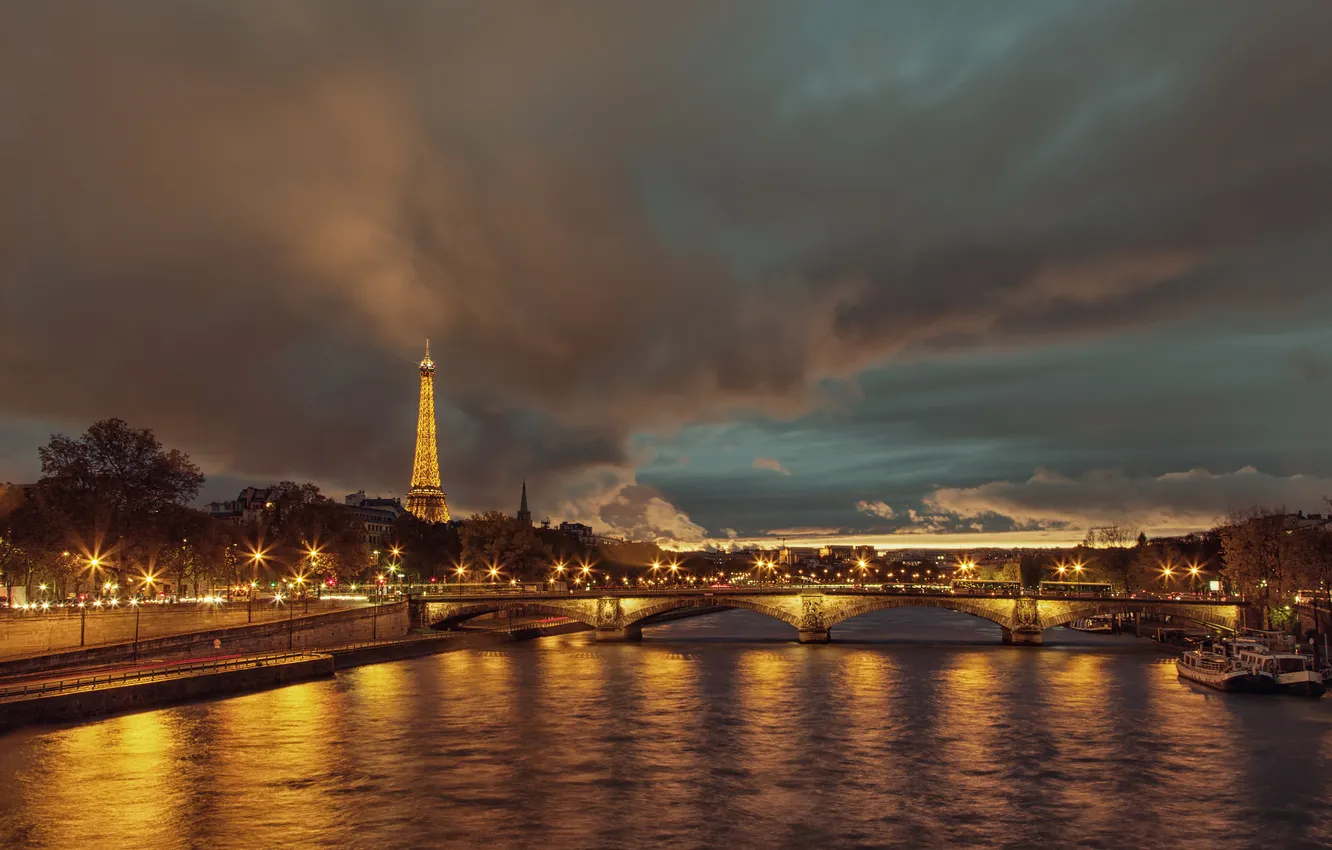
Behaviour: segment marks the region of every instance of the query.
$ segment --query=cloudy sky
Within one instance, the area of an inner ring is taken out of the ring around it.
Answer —
[[[437,364],[441,467],[453,512],[515,507],[525,477],[536,516],[589,521],[610,532],[677,542],[845,534],[889,545],[1080,539],[1084,528],[1116,521],[1155,530],[1203,527],[1230,509],[1257,503],[1318,511],[1332,491],[1332,57],[1332,5],[1324,0],[1153,2],[567,2],[19,2],[0,4],[0,481],[37,478],[36,448],[52,432],[79,433],[94,419],[118,415],[194,455],[210,476],[207,499],[280,478],[316,480],[332,492],[405,493],[410,472],[419,358],[426,336]]]

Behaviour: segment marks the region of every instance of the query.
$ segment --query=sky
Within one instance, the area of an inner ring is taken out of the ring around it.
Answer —
[[[118,416],[192,455],[209,477],[202,501],[283,479],[316,481],[329,493],[406,494],[411,470],[419,361],[428,337],[435,362],[441,472],[453,514],[515,509],[525,479],[535,517],[589,522],[602,532],[683,547],[746,541],[856,539],[887,547],[1077,542],[1088,528],[1117,522],[1158,535],[1210,526],[1231,510],[1258,504],[1321,512],[1332,493],[1332,108],[1332,5],[1323,0],[1130,2],[633,2],[150,2],[0,3],[0,482],[38,478],[37,448],[53,433],[78,434],[96,419]]]

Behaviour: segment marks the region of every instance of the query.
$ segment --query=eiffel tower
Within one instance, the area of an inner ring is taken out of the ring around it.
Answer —
[[[440,486],[440,477],[436,439],[436,426],[433,385],[435,367],[429,356],[429,347],[427,339],[425,357],[419,365],[420,377],[420,399],[414,464],[411,482],[406,502],[406,510],[422,520],[438,523],[448,522],[450,518],[445,495]]]

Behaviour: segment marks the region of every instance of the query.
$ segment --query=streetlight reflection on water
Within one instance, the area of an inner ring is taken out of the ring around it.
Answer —
[[[982,645],[833,644],[815,651],[789,643],[788,625],[739,610],[661,625],[640,645],[598,646],[582,634],[347,670],[336,679],[53,730],[0,750],[0,835],[26,834],[39,846],[70,846],[86,839],[86,823],[99,823],[99,840],[110,846],[253,847],[257,836],[283,836],[289,846],[636,846],[646,835],[665,845],[765,847],[773,834],[799,835],[802,846],[835,846],[852,831],[862,843],[904,846],[1114,845],[1150,834],[1153,846],[1263,847],[1262,835],[1321,841],[1318,823],[1291,814],[1317,810],[1328,795],[1327,763],[1326,732],[1295,710],[1200,694],[1180,684],[1166,668],[1108,638],[1078,637],[1094,647],[1056,653]],[[944,610],[898,609],[851,620],[860,636],[960,639],[972,634],[997,643],[997,627]],[[1203,798],[1216,806],[1180,808],[1177,801]]]

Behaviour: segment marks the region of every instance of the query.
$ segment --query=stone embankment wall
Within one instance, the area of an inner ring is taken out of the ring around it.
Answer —
[[[136,615],[132,606],[122,605],[117,610],[89,609],[81,616],[78,609],[59,609],[43,612],[0,611],[0,659],[75,648],[82,645],[87,647],[134,640]],[[286,621],[289,615],[287,607],[275,608],[269,601],[255,602],[253,612],[248,612],[245,603],[232,602],[216,605],[173,604],[169,605],[145,604],[138,610],[138,634],[140,640],[247,625],[251,613],[255,623]],[[311,599],[308,613],[314,614],[367,606],[362,602]],[[305,603],[297,602],[295,613],[297,617],[305,615]]]
[[[409,628],[407,602],[379,606],[377,612],[370,606],[248,626],[244,625],[139,641],[138,659],[166,659],[287,650],[318,649],[365,641],[397,639],[406,635]],[[0,661],[0,676],[130,660],[134,654],[134,644],[119,643],[109,645]],[[222,642],[219,650],[212,647],[215,640]]]
[[[303,659],[272,664],[130,683],[0,702],[0,732],[25,725],[67,722],[101,715],[170,705],[197,699],[244,693],[334,674],[334,658],[329,655],[312,655]]]

